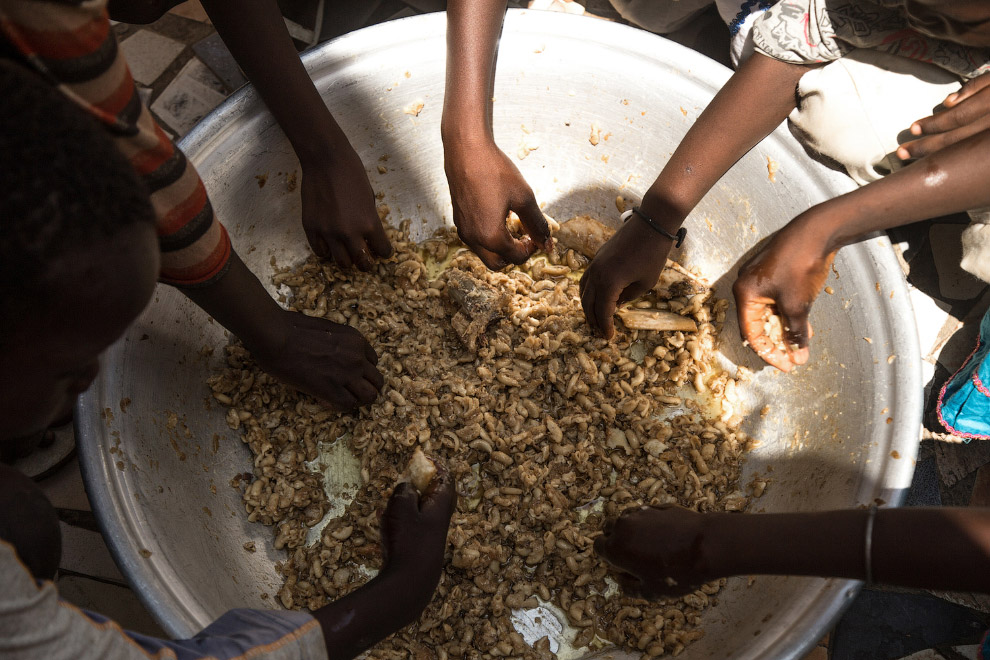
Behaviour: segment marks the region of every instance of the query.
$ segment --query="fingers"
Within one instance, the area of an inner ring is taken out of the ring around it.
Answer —
[[[360,406],[359,402],[355,395],[346,387],[338,385],[331,385],[329,394],[325,399],[330,406],[339,411],[344,412],[352,410]]]
[[[978,92],[990,86],[990,75],[985,74],[964,83],[959,91],[948,95],[943,103],[947,107],[953,107],[965,100],[973,96]]]
[[[352,394],[356,401],[358,406],[364,406],[372,403],[377,399],[379,391],[371,382],[361,376],[352,380],[346,385],[347,390]]]
[[[365,349],[364,351],[365,357],[372,365],[377,366],[379,359],[378,354],[370,344],[365,339]]]
[[[420,500],[420,510],[426,515],[431,517],[435,516],[442,517],[443,520],[448,521],[453,513],[456,503],[457,496],[454,487],[453,481],[447,469],[441,465],[436,465],[437,472],[426,492]]]
[[[597,332],[607,339],[611,339],[614,333],[614,327],[613,316],[620,293],[619,289],[615,289],[610,285],[602,286],[594,282],[595,278],[590,269],[582,277],[580,284],[581,302],[586,319],[593,331]]]
[[[333,260],[341,269],[348,269],[352,266],[352,262],[347,250],[345,249],[343,245],[337,242],[335,242],[330,245],[330,253]]]
[[[784,336],[790,362],[796,365],[802,365],[807,362],[809,355],[808,344],[812,333],[808,319],[808,310],[806,309],[796,314],[781,314],[784,327]]]
[[[348,239],[345,244],[345,248],[352,262],[362,271],[370,271],[373,266],[372,260],[365,243],[364,239]]]
[[[772,300],[763,298],[742,298],[738,292],[736,296],[738,320],[742,337],[762,360],[784,372],[789,372],[794,366],[788,354],[774,345],[770,338],[765,335],[764,324],[768,310],[772,311]]]
[[[990,114],[955,129],[944,132],[931,131],[927,129],[921,129],[915,134],[920,135],[922,130],[927,136],[919,139],[910,141],[901,145],[896,152],[898,157],[903,160],[916,159],[932,154],[990,128]],[[914,133],[914,127],[920,125],[916,123],[911,129]]]
[[[474,226],[458,224],[458,237],[477,255],[490,270],[500,270],[509,264],[522,264],[536,251],[537,246],[528,236],[521,239],[514,239],[502,222],[494,235],[490,236],[483,236]]]
[[[320,234],[310,230],[307,226],[304,225],[304,232],[314,254],[321,258],[327,258],[330,254],[330,250],[327,243]]]
[[[376,392],[380,392],[384,384],[384,377],[377,369],[370,365],[366,365],[363,372],[363,378],[375,388]]]
[[[544,250],[549,250],[552,246],[549,226],[532,192],[522,205],[512,209],[518,216],[523,227],[535,245]]]
[[[387,258],[391,256],[393,252],[393,247],[388,238],[384,227],[379,220],[371,233],[366,236],[367,243],[373,254],[381,258]]]

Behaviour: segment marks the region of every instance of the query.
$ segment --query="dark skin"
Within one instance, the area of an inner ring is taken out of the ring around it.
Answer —
[[[794,88],[808,68],[776,61],[756,53],[739,68],[696,121],[641,201],[641,211],[673,234],[691,211],[730,167],[783,121],[794,107]],[[581,279],[582,306],[589,325],[608,339],[614,334],[613,314],[618,303],[640,296],[655,285],[665,264],[672,242],[651,229],[639,218],[632,218],[601,248]],[[745,122],[727,120],[739,116],[748,117]]]
[[[362,162],[320,96],[301,61],[287,30],[275,0],[252,0],[248,4],[227,0],[205,0],[202,4],[225,44],[263,99],[291,143],[302,167],[302,224],[313,251],[322,258],[331,259],[344,268],[356,267],[370,271],[374,259],[390,257],[392,248],[377,213],[373,191]],[[151,23],[180,2],[174,0],[111,0],[109,7],[111,18],[132,23]]]
[[[451,192],[454,224],[462,241],[480,257],[488,268],[498,270],[509,264],[523,264],[535,251],[552,247],[549,228],[531,189],[515,165],[495,144],[491,112],[497,45],[506,5],[505,1],[471,0],[449,0],[447,8],[447,69],[441,133],[444,145],[445,169]],[[517,214],[527,235],[520,239],[512,236],[505,225],[509,210]]]
[[[677,506],[636,508],[605,524],[605,531],[595,542],[595,551],[617,571],[617,579],[626,594],[652,600],[689,594],[708,580],[737,575],[794,575],[866,579],[865,549],[866,509],[796,514],[768,514],[698,513]],[[990,593],[990,508],[913,508],[878,510],[874,523],[871,555],[873,578],[878,583],[900,586]],[[952,561],[933,561],[932,557],[951,557]]]
[[[808,360],[808,342],[812,335],[808,314],[828,275],[829,266],[839,248],[857,241],[872,232],[990,204],[990,191],[986,186],[990,172],[990,130],[982,130],[922,158],[877,182],[816,206],[797,217],[773,236],[764,248],[742,268],[733,289],[743,336],[767,362],[785,371]],[[780,314],[789,346],[786,355],[779,351],[764,352],[770,341],[763,335],[763,316],[767,309]]]
[[[217,282],[208,287],[183,291],[187,296],[224,326],[237,334],[264,369],[286,383],[315,396],[338,410],[348,410],[374,402],[384,382],[376,367],[378,357],[374,350],[356,329],[322,319],[284,310],[270,297],[256,277],[250,272],[237,255],[232,253],[229,269]]]
[[[99,354],[118,338],[146,305],[154,289],[159,257],[155,231],[149,223],[133,225],[110,238],[81,248],[53,266],[51,279],[56,292],[46,305],[29,307],[0,348],[0,386],[6,396],[0,398],[0,445],[49,425],[89,386],[99,371]],[[433,595],[442,569],[447,529],[457,498],[447,471],[440,470],[423,496],[407,483],[397,485],[382,517],[383,568],[378,576],[356,591],[314,612],[321,626],[330,658],[344,660],[357,656],[378,641],[415,620]],[[57,516],[37,485],[13,469],[0,465],[0,537],[9,543],[35,577],[50,580],[60,562],[60,538]],[[307,317],[277,310],[288,319]],[[234,271],[235,277],[252,277],[242,272]]]
[[[254,0],[250,12],[243,5],[225,0],[209,0],[203,4],[226,44],[257,88],[296,151],[303,169],[302,191],[303,225],[313,251],[345,268],[371,269],[374,258],[391,256],[392,249],[376,211],[374,195],[360,159],[333,118],[305,70],[287,32],[275,0]],[[209,287],[182,290],[187,296],[243,341],[264,369],[287,384],[316,397],[335,410],[347,411],[375,402],[384,380],[376,368],[378,356],[368,342],[351,327],[282,310],[233,251],[227,272]],[[170,0],[145,0],[141,2],[110,2],[110,13],[117,19],[140,23],[152,22],[177,3]]]

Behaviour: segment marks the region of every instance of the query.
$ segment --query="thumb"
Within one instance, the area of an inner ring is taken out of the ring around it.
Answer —
[[[511,208],[519,217],[522,226],[535,244],[546,251],[551,247],[550,240],[550,228],[531,190],[521,205],[515,203]]]
[[[780,311],[781,320],[783,324],[784,338],[791,361],[796,365],[806,364],[809,356],[808,344],[812,334],[808,318],[811,305],[810,302],[792,306],[781,306]]]

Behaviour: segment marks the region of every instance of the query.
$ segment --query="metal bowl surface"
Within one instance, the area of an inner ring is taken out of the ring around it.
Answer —
[[[80,455],[88,492],[116,559],[146,605],[171,635],[189,637],[231,607],[272,607],[280,584],[270,528],[248,523],[238,492],[227,484],[235,474],[250,470],[249,451],[224,423],[224,410],[212,402],[204,381],[221,360],[227,334],[173,288],[159,287],[149,308],[105,357],[104,370],[77,408]],[[912,477],[922,406],[920,359],[912,311],[900,269],[886,237],[875,237],[840,251],[830,283],[835,295],[820,295],[811,317],[816,330],[810,364],[787,376],[765,367],[740,343],[734,319],[727,322],[721,342],[723,362],[750,367],[757,373],[747,390],[751,412],[770,405],[769,415],[750,414],[744,428],[763,442],[747,461],[746,473],[770,474],[773,483],[753,506],[760,511],[810,511],[859,506],[879,500],[898,505]],[[649,33],[595,19],[529,11],[510,11],[500,44],[494,115],[497,141],[515,159],[522,140],[539,147],[517,162],[549,214],[559,220],[587,212],[617,224],[616,195],[638,202],[681,138],[731,72],[704,57]],[[383,192],[394,221],[411,217],[415,236],[424,237],[451,217],[439,132],[444,80],[445,16],[432,14],[386,23],[347,35],[306,54],[305,63],[325,99],[365,163],[376,191]],[[203,177],[213,203],[239,253],[270,290],[271,263],[296,264],[309,254],[300,225],[300,192],[288,183],[300,167],[285,137],[252,88],[236,93],[187,136],[181,145]],[[810,206],[852,188],[848,178],[812,163],[783,126],[745,157],[718,183],[687,221],[688,239],[677,258],[701,270],[727,298],[740,259],[759,241]],[[685,650],[684,658],[800,658],[826,631],[860,586],[855,581],[785,577],[733,578],[704,618],[705,637]],[[602,140],[594,147],[589,139],[593,122],[602,128]],[[403,111],[416,101],[424,103],[418,116]],[[250,555],[241,546],[253,539],[260,551]],[[779,166],[773,182],[768,175],[768,158]]]

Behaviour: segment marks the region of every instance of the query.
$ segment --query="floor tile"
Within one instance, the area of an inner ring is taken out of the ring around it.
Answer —
[[[62,576],[56,583],[61,597],[75,606],[102,614],[111,618],[125,629],[151,636],[168,638],[167,634],[163,631],[130,588],[79,576]]]
[[[62,558],[60,566],[60,570],[91,577],[124,585],[126,581],[114,561],[100,533],[71,525],[61,522],[60,526],[62,534]]]
[[[58,509],[66,509],[84,511],[91,511],[91,506],[83,484],[77,458],[73,460],[51,476],[42,480],[38,484],[54,507]]]
[[[189,0],[171,9],[169,13],[185,18],[205,23],[211,23],[209,17],[199,1],[200,0]]]
[[[212,76],[203,64],[194,57],[183,69],[155,101],[150,109],[180,137],[184,135],[225,99],[225,95],[216,89],[217,85],[223,85],[214,75],[215,84],[204,84],[204,71]]]
[[[215,76],[223,82],[227,92],[231,92],[246,84],[247,80],[235,60],[218,34],[215,33],[194,44],[193,49],[197,56],[212,72]]]
[[[134,80],[145,85],[151,85],[165,70],[169,65],[185,48],[184,44],[146,29],[142,29],[126,39],[119,45],[127,62]]]

